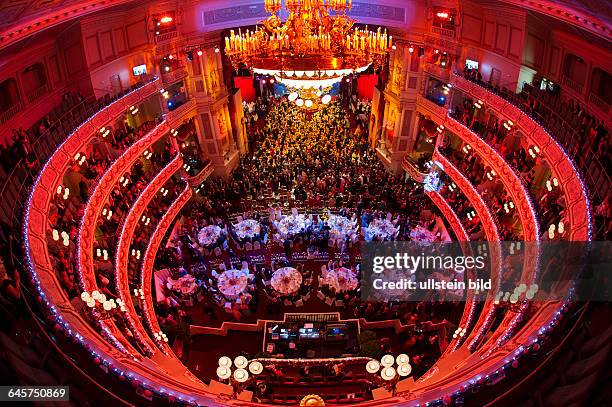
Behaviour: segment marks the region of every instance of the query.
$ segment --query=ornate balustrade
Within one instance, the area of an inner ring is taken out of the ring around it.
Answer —
[[[166,114],[166,120],[171,128],[177,128],[187,119],[194,116],[196,113],[196,103],[194,99],[190,99],[178,107],[171,111]]]
[[[567,208],[568,218],[570,226],[568,240],[582,241],[591,240],[591,232],[590,205],[586,190],[579,173],[571,159],[556,140],[541,126],[515,105],[481,86],[466,79],[454,73],[451,77],[451,82],[456,88],[465,92],[476,98],[483,100],[486,105],[496,111],[499,116],[512,120],[515,128],[519,129],[531,144],[538,147],[549,166],[554,177],[558,179],[564,194]]]
[[[459,241],[468,241],[470,240],[468,235],[456,214],[443,197],[437,192],[433,191],[427,193],[427,194],[437,207],[438,207],[442,214],[449,223],[455,235]]]
[[[156,255],[166,233],[177,215],[192,196],[192,189],[188,185],[184,190],[172,204],[162,218],[151,236],[145,253],[140,276],[140,282],[141,288],[144,292],[143,311],[145,321],[150,332],[160,332],[160,327],[156,317],[152,298],[151,281],[153,277],[154,266]],[[167,353],[172,352],[166,343],[161,343],[163,351]]]
[[[539,239],[539,227],[536,214],[530,199],[530,195],[522,183],[520,179],[506,161],[497,152],[494,148],[489,145],[471,130],[450,116],[447,116],[444,124],[448,130],[455,134],[472,147],[483,161],[487,165],[495,171],[499,177],[506,191],[513,201],[515,205],[522,226],[523,240],[528,241],[534,241]]]
[[[130,297],[130,292],[128,270],[128,265],[130,252],[129,249],[133,239],[134,232],[137,226],[141,216],[154,196],[159,192],[159,190],[173,174],[180,170],[183,163],[180,153],[169,164],[165,166],[145,188],[130,209],[124,221],[117,246],[114,273],[118,296],[125,304],[127,310],[127,314],[131,320],[131,324],[136,330],[140,332],[143,338],[147,338],[146,342],[151,350],[154,348],[156,343],[161,350],[165,350],[159,342],[152,343],[138,317],[132,301]]]
[[[50,311],[58,330],[62,330],[85,348],[92,356],[100,359],[100,363],[110,370],[129,377],[134,383],[161,394],[175,393],[176,397],[207,405],[215,405],[216,393],[209,392],[208,387],[194,376],[182,364],[159,361],[160,366],[151,360],[144,359],[136,352],[117,340],[122,334],[118,329],[107,317],[99,316],[102,323],[99,327],[92,326],[80,312],[75,309],[58,279],[51,261],[47,245],[48,215],[50,211],[50,205],[55,195],[55,186],[59,185],[72,157],[96,136],[100,128],[135,104],[159,90],[159,83],[155,82],[125,96],[99,112],[76,130],[69,137],[56,151],[45,165],[35,182],[25,210],[24,235],[27,262],[34,283],[40,296],[40,300]]]
[[[162,72],[161,76],[162,78],[162,83],[166,86],[173,84],[187,77],[188,73],[185,67],[179,67],[174,69],[170,72]]]
[[[79,229],[77,240],[77,249],[78,253],[77,260],[79,282],[82,290],[91,292],[98,289],[94,264],[94,245],[96,228],[101,211],[119,180],[131,167],[144,151],[166,134],[169,129],[166,122],[162,122],[126,150],[106,171],[98,181],[86,205]],[[126,319],[136,339],[143,348],[145,354],[154,351],[146,335],[141,335],[130,313],[125,313]]]
[[[56,277],[55,270],[50,261],[47,243],[47,231],[49,227],[48,217],[51,203],[55,194],[55,187],[61,184],[62,178],[76,153],[83,150],[98,133],[99,128],[106,124],[125,111],[128,107],[149,97],[159,89],[159,81],[153,81],[119,99],[97,113],[89,120],[77,128],[57,149],[45,165],[34,183],[26,208],[24,223],[24,237],[27,259],[30,270],[39,291],[44,297],[46,292],[59,309],[64,309],[67,313],[72,307],[67,296]],[[119,349],[125,351],[127,343],[119,343],[116,337],[116,328],[104,326],[102,321],[102,331],[106,338]],[[89,332],[100,336],[88,323],[81,319],[78,324]],[[58,290],[45,290],[54,287]]]
[[[23,110],[23,105],[19,102],[18,102],[11,107],[0,115],[0,124],[2,124],[8,121],[15,116],[20,112]]]
[[[206,164],[206,165],[201,171],[192,177],[187,178],[187,182],[192,186],[196,186],[201,184],[205,180],[213,173],[214,169],[214,165],[210,162]]]

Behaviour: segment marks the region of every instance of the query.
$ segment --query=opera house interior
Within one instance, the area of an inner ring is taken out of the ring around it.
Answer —
[[[0,402],[25,401],[25,405],[118,406],[480,406],[563,407],[612,405],[612,307],[612,135],[612,3],[599,0],[1,0],[0,11]]]

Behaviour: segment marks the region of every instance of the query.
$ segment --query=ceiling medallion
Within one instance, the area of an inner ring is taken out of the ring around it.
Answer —
[[[354,26],[355,20],[345,15],[352,7],[352,0],[286,0],[285,7],[289,14],[286,21],[282,22],[279,16],[282,8],[282,0],[264,0],[265,9],[271,15],[252,31],[230,30],[230,36],[225,38],[225,52],[235,69],[245,66],[255,73],[274,76],[276,80],[290,87],[300,89],[329,87],[338,82],[346,75],[366,70],[371,64],[376,68],[382,65],[392,46],[392,36],[379,27],[376,31],[369,30],[367,26],[363,29]]]

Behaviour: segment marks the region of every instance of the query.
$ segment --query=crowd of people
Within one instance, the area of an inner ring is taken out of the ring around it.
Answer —
[[[466,98],[461,106],[457,106],[453,111],[452,116],[474,131],[500,154],[521,180],[531,196],[539,223],[545,232],[551,224],[556,224],[564,220],[565,208],[564,197],[560,188],[553,187],[552,181],[548,179],[550,188],[547,189],[545,179],[539,183],[535,182],[536,175],[550,173],[547,163],[532,149],[531,153],[528,152],[529,147],[523,146],[520,140],[510,131],[503,126],[499,118],[490,118],[489,122],[485,122],[478,114],[479,110],[475,108],[472,99]],[[452,155],[458,159],[459,164],[464,170],[469,171],[470,178],[478,178],[477,174],[481,174],[479,183],[487,182],[486,173],[490,171],[484,164],[476,165],[473,161],[478,161],[477,155],[472,150],[466,155],[459,151],[454,150]],[[507,202],[497,199],[493,204],[495,213],[502,214],[503,207]],[[494,187],[486,190],[495,191]],[[501,193],[503,194],[503,189],[499,187]],[[545,240],[548,234],[542,236]],[[467,157],[463,161],[462,156]]]
[[[612,172],[612,157],[610,133],[604,121],[589,113],[581,103],[573,97],[561,95],[558,86],[547,86],[541,90],[541,79],[537,80],[532,84],[525,84],[519,94],[494,86],[489,82],[483,81],[482,75],[478,69],[471,69],[466,66],[463,73],[464,77],[469,80],[481,84],[510,101],[526,112],[543,126],[562,143],[568,153],[583,173],[594,171],[601,171],[605,173],[600,176],[609,177]],[[595,238],[600,239],[609,239],[612,232],[612,192],[609,188],[605,190],[589,184],[589,192],[593,203],[595,226]],[[551,197],[550,194],[544,193],[545,200],[538,199],[539,212],[552,214],[555,209],[557,197]],[[593,159],[597,160],[602,167],[597,168],[593,166]]]

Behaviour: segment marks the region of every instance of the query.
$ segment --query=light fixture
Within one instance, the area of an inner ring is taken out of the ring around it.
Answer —
[[[332,99],[331,95],[327,94],[321,98],[321,103],[325,105],[326,104],[328,104],[331,100]]]
[[[223,366],[219,366],[216,371],[217,375],[220,379],[228,379],[231,375],[231,369],[230,369],[227,367]]]
[[[396,375],[396,370],[392,367],[386,367],[381,370],[381,376],[383,379],[388,381],[393,379]]]
[[[249,377],[247,370],[241,368],[239,369],[238,369],[234,372],[233,376],[236,381],[242,383],[247,381]]]
[[[304,100],[300,98],[295,101],[295,102],[298,107],[302,107],[304,104]]]
[[[388,354],[385,354],[381,359],[381,365],[385,367],[387,367],[391,366],[395,363],[395,359],[392,355]]]
[[[228,368],[232,366],[232,361],[229,357],[225,356],[223,356],[219,359],[218,364],[219,366]]]
[[[397,371],[398,375],[404,377],[409,376],[412,370],[412,369],[411,365],[406,363],[407,364],[403,364],[399,365]]]
[[[367,362],[366,367],[367,372],[374,374],[378,372],[380,368],[381,365],[380,364],[377,360],[371,360]]]
[[[409,358],[407,354],[401,354],[396,357],[396,361],[397,365],[401,365],[409,363]]]
[[[261,362],[257,361],[254,361],[250,363],[248,369],[252,374],[257,375],[263,372],[263,366]]]
[[[234,359],[234,364],[237,368],[242,369],[246,368],[248,364],[248,360],[243,356],[239,356]]]
[[[306,88],[292,84],[287,80],[331,81],[332,85],[346,75],[362,68],[366,69],[371,63],[376,67],[382,66],[392,46],[392,37],[380,28],[375,31],[354,27],[354,21],[345,13],[352,8],[352,0],[318,0],[286,1],[284,7],[289,14],[284,22],[280,18],[283,2],[276,0],[264,0],[265,10],[272,15],[253,30],[230,30],[230,36],[225,38],[225,52],[235,69],[244,66],[256,73],[266,73],[275,76],[276,80],[288,86]],[[315,84],[307,86],[321,87]]]
[[[309,99],[307,99],[304,103],[305,107],[310,108],[314,107],[313,106],[313,101]]]

